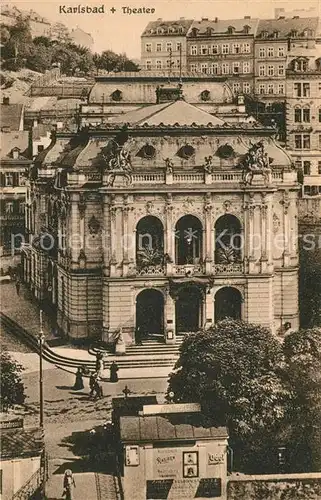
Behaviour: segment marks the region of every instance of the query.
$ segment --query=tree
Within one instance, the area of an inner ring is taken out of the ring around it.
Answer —
[[[315,328],[291,333],[284,339],[283,349],[287,366],[287,374],[289,378],[295,398],[294,404],[295,410],[292,420],[293,428],[293,441],[300,443],[306,450],[312,462],[308,464],[308,468],[311,472],[311,467],[316,471],[321,470],[321,328]]]
[[[252,472],[272,471],[275,464],[276,448],[284,437],[284,423],[288,414],[292,407],[293,395],[283,375],[283,355],[281,345],[266,328],[240,321],[226,319],[207,330],[186,336],[180,350],[180,357],[176,364],[174,372],[170,375],[168,393],[174,393],[174,402],[200,402],[203,410],[215,426],[226,425],[229,431],[231,445],[235,450],[235,456],[238,468]]]
[[[313,230],[314,239],[308,240],[308,234],[306,234],[300,242],[299,248],[300,262],[299,290],[300,308],[300,323],[303,328],[312,328],[315,326],[321,326],[321,248],[317,247],[315,249],[314,245],[316,238],[315,230]]]
[[[5,349],[3,349],[0,356],[1,380],[0,410],[7,412],[11,408],[12,408],[16,405],[22,405],[26,398],[23,384],[20,377],[20,373],[23,371],[23,367],[13,359]]]
[[[51,68],[52,58],[52,51],[50,47],[42,44],[38,44],[33,46],[27,59],[26,63],[28,68],[34,71],[41,72],[45,72],[46,70]]]

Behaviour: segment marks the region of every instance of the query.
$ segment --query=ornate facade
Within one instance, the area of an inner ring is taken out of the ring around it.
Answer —
[[[254,124],[229,123],[183,100],[181,90],[179,100],[143,107],[105,124],[83,128],[76,134],[59,132],[49,147],[38,156],[30,176],[28,219],[31,237],[29,249],[25,250],[25,279],[30,281],[36,296],[56,305],[58,326],[73,339],[101,338],[112,343],[121,328],[127,344],[132,343],[138,326],[147,334],[154,334],[168,343],[174,343],[177,335],[207,327],[225,317],[241,318],[268,326],[275,333],[286,320],[298,327],[297,181],[289,156],[273,141],[274,130]]]

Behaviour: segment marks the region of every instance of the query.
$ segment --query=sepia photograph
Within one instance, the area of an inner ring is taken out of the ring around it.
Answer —
[[[173,0],[86,2],[50,0],[3,0],[1,4],[0,199],[0,307],[1,329],[0,378],[0,500],[186,500],[190,499],[247,500],[321,500],[321,0]]]

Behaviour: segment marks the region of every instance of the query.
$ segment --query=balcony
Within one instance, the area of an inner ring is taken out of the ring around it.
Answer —
[[[243,274],[244,272],[244,262],[238,262],[236,263],[235,263],[214,264],[213,269],[213,274],[216,275],[234,275]]]
[[[137,276],[164,276],[165,274],[165,266],[158,264],[160,265],[150,265],[142,267],[140,267],[137,271]]]

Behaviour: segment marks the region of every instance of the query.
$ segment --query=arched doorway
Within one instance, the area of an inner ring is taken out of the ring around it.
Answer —
[[[164,251],[164,231],[162,222],[157,217],[151,216],[146,216],[139,221],[136,227],[136,263],[139,268],[147,268],[154,265],[162,264]]]
[[[202,256],[202,242],[203,230],[201,222],[197,217],[190,215],[186,215],[179,219],[175,227],[175,261],[177,265],[192,264],[198,264]]]
[[[159,290],[151,289],[145,289],[139,293],[136,299],[136,328],[140,327],[143,336],[156,335],[163,336],[164,330],[164,299],[163,295]]]
[[[224,287],[219,289],[215,295],[215,323],[216,323],[226,318],[241,319],[242,314],[242,297],[240,292],[238,289],[231,287]]]
[[[242,252],[242,229],[241,224],[238,218],[231,214],[227,214],[218,218],[215,224],[215,264],[227,264],[240,261]]]
[[[177,293],[177,297],[175,305],[176,321],[176,332],[179,333],[194,332],[200,330],[202,323],[202,294],[200,290],[197,286],[188,286],[180,289]]]

